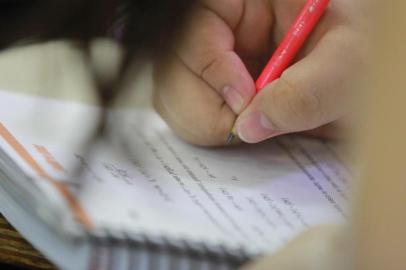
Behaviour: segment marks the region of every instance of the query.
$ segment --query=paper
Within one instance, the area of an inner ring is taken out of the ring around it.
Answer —
[[[111,113],[110,121],[115,128],[110,143],[96,143],[90,155],[81,151],[80,145],[91,132],[99,109],[78,104],[44,99],[26,98],[0,92],[0,121],[46,172],[52,180],[62,184],[70,194],[75,202],[67,203],[70,210],[90,230],[104,232],[134,234],[140,233],[158,237],[204,243],[210,246],[222,245],[228,248],[242,247],[251,254],[258,254],[275,250],[299,233],[316,224],[344,222],[348,214],[347,205],[351,188],[351,173],[331,144],[325,142],[293,136],[280,138],[261,144],[219,149],[207,149],[191,146],[178,139],[155,113],[147,110],[116,111]],[[22,166],[29,167],[7,143],[1,137],[0,146]],[[71,174],[81,165],[83,179],[71,179]],[[41,127],[27,127],[26,122],[41,122]],[[15,109],[13,115],[2,112],[9,109],[12,102]],[[60,112],[53,115],[48,114],[51,108]],[[55,187],[55,194],[61,194],[61,190]],[[57,121],[54,116],[65,115]],[[35,175],[37,171],[25,168]],[[58,129],[57,133],[44,132]]]

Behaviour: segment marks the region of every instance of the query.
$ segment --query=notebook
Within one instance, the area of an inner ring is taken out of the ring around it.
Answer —
[[[111,109],[108,113],[108,131],[105,136],[89,144],[89,138],[96,127],[100,108],[83,104],[29,96],[0,91],[0,211],[24,237],[61,269],[71,270],[90,269],[135,269],[139,270],[184,269],[237,269],[249,260],[275,252],[296,236],[314,225],[343,223],[347,219],[352,170],[346,163],[338,146],[329,142],[294,136],[281,137],[261,144],[219,148],[203,148],[190,145],[177,138],[163,121],[150,109]]]

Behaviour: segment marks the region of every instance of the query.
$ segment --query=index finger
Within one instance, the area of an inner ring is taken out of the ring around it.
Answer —
[[[195,10],[188,26],[184,31],[177,43],[175,50],[177,55],[186,67],[188,68],[205,82],[215,91],[223,97],[236,114],[239,114],[248,104],[254,94],[255,90],[254,82],[246,67],[241,59],[234,50],[235,40],[230,21],[228,23],[215,12],[205,6],[199,5]]]

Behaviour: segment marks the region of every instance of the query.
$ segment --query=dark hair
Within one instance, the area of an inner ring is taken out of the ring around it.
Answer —
[[[92,39],[100,37],[111,37],[118,38],[124,50],[124,55],[121,68],[118,77],[112,82],[101,82],[94,76],[100,103],[105,109],[113,102],[121,89],[120,84],[125,73],[131,62],[141,56],[154,55],[158,50],[162,51],[169,48],[172,39],[176,34],[186,16],[187,12],[194,2],[194,0],[59,0],[0,0],[0,50],[13,46],[18,46],[24,44],[59,39],[70,39],[77,42],[80,47],[89,55],[89,43]],[[100,126],[94,135],[97,136],[103,133],[106,114],[106,110],[101,116]]]
[[[101,37],[111,34],[112,28],[119,22],[126,22],[126,30],[123,34],[123,45],[141,49],[152,49],[162,45],[162,39],[170,37],[182,21],[187,11],[194,1],[190,0],[161,0],[157,1],[149,0],[0,0],[0,50],[22,41],[37,41],[64,38],[86,41],[95,37]]]
[[[180,26],[194,1],[189,0],[58,0],[0,0],[0,50],[11,46],[57,39],[70,39],[76,41],[86,52],[88,43],[93,39],[100,37],[112,37],[119,38],[124,51],[124,60],[121,74],[125,71],[130,62],[141,55],[153,55],[157,50],[161,51],[170,46],[171,40]],[[115,91],[103,89],[113,87],[104,85],[99,90],[102,106],[113,98]]]

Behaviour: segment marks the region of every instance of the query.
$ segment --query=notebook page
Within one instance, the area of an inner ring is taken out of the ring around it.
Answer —
[[[9,180],[13,180],[15,188],[21,187],[22,190],[32,192],[31,196],[15,199],[21,204],[30,204],[41,217],[48,223],[62,230],[64,234],[78,233],[79,228],[74,220],[74,215],[70,215],[69,202],[72,197],[65,183],[69,182],[70,167],[74,166],[72,162],[65,162],[68,167],[63,167],[56,159],[48,149],[58,145],[69,146],[70,151],[81,148],[84,140],[95,126],[95,122],[99,109],[93,106],[87,106],[77,103],[67,103],[45,98],[35,98],[31,96],[4,91],[0,91],[0,151],[10,157],[1,161],[0,165],[9,167],[0,169],[7,173]],[[3,185],[8,185],[6,179],[1,179]],[[74,130],[80,130],[80,132],[71,132]],[[21,177],[22,172],[27,177]],[[11,159],[14,164],[9,165]],[[48,205],[47,209],[43,205]]]
[[[128,191],[128,205],[132,201],[144,206],[131,208],[135,218],[139,218],[138,226],[143,230],[169,235],[186,237],[193,240],[217,243],[227,243],[231,246],[245,246],[249,243],[250,252],[257,253],[273,250],[281,246],[297,234],[313,225],[342,222],[348,217],[346,207],[351,186],[350,179],[351,172],[344,164],[332,145],[321,141],[305,139],[297,136],[289,136],[259,145],[247,145],[235,148],[207,149],[191,146],[176,138],[165,124],[154,114],[138,112],[131,112],[126,116],[120,114],[119,119],[127,119],[122,128],[115,130],[123,130],[129,140],[120,145],[125,149],[131,149],[131,163],[114,168],[132,175],[136,182],[133,186],[141,192],[137,195],[138,199],[132,198],[134,192]],[[108,223],[109,218],[107,214],[104,221]],[[124,181],[120,184],[132,186]],[[107,191],[112,187],[107,184]],[[138,176],[133,174],[135,168]],[[132,221],[127,224],[131,228]],[[137,180],[144,178],[143,182]],[[120,200],[125,200],[123,195]]]
[[[351,187],[350,172],[329,143],[292,136],[277,139],[263,144],[230,148],[208,149],[191,146],[178,139],[155,113],[147,110],[111,111],[111,122],[115,128],[111,142],[98,142],[91,153],[82,153],[80,148],[72,147],[67,143],[76,140],[65,140],[58,143],[58,137],[42,136],[40,131],[33,134],[10,121],[6,121],[24,146],[53,179],[62,183],[76,201],[76,208],[71,209],[88,230],[130,234],[139,233],[170,239],[185,239],[191,242],[203,242],[211,246],[223,245],[229,248],[243,247],[250,253],[255,254],[272,251],[280,247],[290,239],[314,224],[338,223],[346,219],[348,195]],[[43,99],[36,99],[43,111],[58,104],[65,106],[72,112],[83,110],[83,105]],[[76,167],[82,167],[82,179],[72,179],[71,176]],[[55,161],[65,170],[57,171]],[[49,121],[50,130],[56,121]],[[43,147],[42,151],[38,151],[38,145]],[[49,155],[55,163],[50,163]]]

